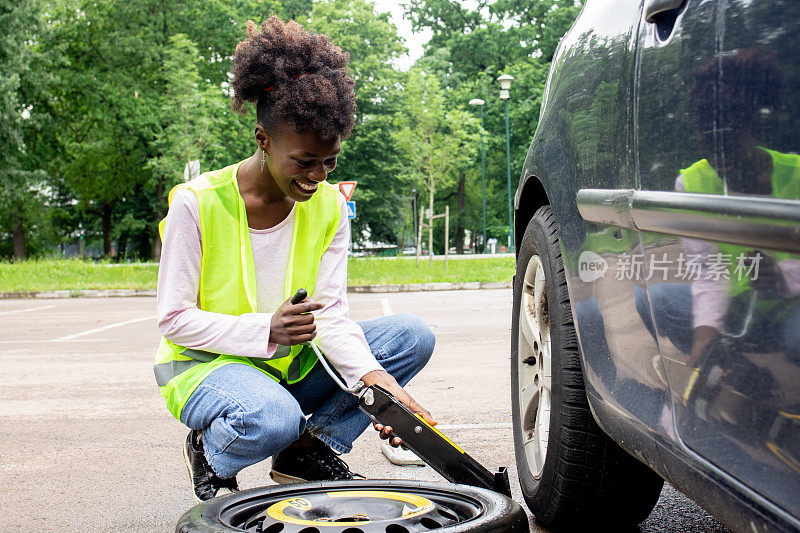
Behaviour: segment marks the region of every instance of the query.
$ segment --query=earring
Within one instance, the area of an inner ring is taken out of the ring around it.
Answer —
[[[264,167],[266,163],[267,158],[266,153],[262,147],[261,152],[262,152],[261,163],[261,171],[263,174]]]

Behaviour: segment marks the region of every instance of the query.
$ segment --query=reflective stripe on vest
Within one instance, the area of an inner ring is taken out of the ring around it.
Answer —
[[[203,362],[194,360],[188,361],[179,361],[173,360],[168,362],[156,364],[153,368],[157,384],[160,388],[166,386],[172,378],[188,370],[194,366],[202,363]]]
[[[186,188],[194,193],[198,202],[202,243],[201,270],[198,307],[207,311],[237,316],[246,313],[258,312],[254,266],[244,203],[239,193],[236,175],[240,163],[218,171],[206,173],[173,189],[169,196],[170,204],[177,189]],[[305,377],[317,361],[314,351],[305,346],[280,347],[269,360],[228,355],[219,355],[199,350],[191,350],[162,338],[156,357],[154,372],[170,412],[179,420],[182,407],[196,387],[214,370],[228,364],[243,364],[257,368],[274,379],[287,383],[294,383]],[[340,220],[339,191],[324,181],[309,201],[295,203],[293,232],[284,288],[284,299],[303,287],[313,296],[319,262],[335,236]],[[162,236],[165,220],[158,225]]]
[[[167,362],[154,365],[154,371],[157,383],[159,387],[164,387],[174,377],[188,370],[192,367],[197,364],[210,362],[217,358],[219,354],[216,354],[206,351],[186,348],[180,354],[192,360],[172,360]]]

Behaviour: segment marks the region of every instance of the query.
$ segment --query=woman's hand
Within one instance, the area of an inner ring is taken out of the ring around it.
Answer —
[[[314,323],[314,316],[310,313],[325,307],[322,302],[314,302],[307,298],[297,304],[292,304],[289,297],[273,315],[271,319],[269,342],[286,346],[290,346],[311,341],[316,335],[316,327]]]
[[[378,370],[367,373],[360,380],[367,386],[377,385],[392,394],[395,398],[406,406],[412,411],[421,415],[425,422],[432,426],[436,424],[429,412],[414,400],[397,382],[390,374],[384,370]],[[397,447],[402,445],[402,440],[398,437],[394,436],[391,426],[384,426],[380,424],[374,423],[373,426],[379,432],[382,439],[388,439],[391,446]]]

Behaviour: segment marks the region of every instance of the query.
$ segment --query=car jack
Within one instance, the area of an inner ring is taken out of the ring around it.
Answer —
[[[511,495],[508,473],[506,467],[501,467],[498,472],[493,474],[437,429],[424,421],[421,416],[411,411],[380,386],[375,385],[361,389],[359,396],[359,407],[372,421],[385,426],[390,426],[395,436],[399,437],[405,445],[447,480],[454,483],[486,488],[510,497]]]
[[[510,497],[511,493],[507,469],[503,467],[493,474],[438,430],[424,421],[421,416],[411,411],[387,391],[377,385],[365,386],[361,381],[349,389],[332,369],[324,356],[314,342],[308,342],[318,359],[332,379],[345,391],[358,397],[358,407],[375,423],[392,428],[394,435],[400,438],[403,444],[446,479],[452,483],[468,485],[488,489]],[[307,292],[300,288],[290,301],[295,305],[306,298]]]

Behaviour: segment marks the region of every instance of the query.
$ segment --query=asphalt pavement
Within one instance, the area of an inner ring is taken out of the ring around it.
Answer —
[[[82,298],[51,300],[0,300],[0,485],[0,531],[75,532],[95,531],[170,532],[183,512],[193,505],[181,448],[187,430],[166,411],[153,379],[152,362],[159,335],[155,325],[155,299],[151,297],[127,298]],[[508,351],[510,328],[511,293],[509,289],[379,294],[350,294],[351,317],[360,320],[393,313],[414,312],[430,325],[437,337],[437,347],[429,365],[408,387],[409,392],[434,415],[445,433],[488,468],[510,467],[514,499],[522,503],[514,466],[509,393]],[[687,533],[727,531],[720,523],[674,489],[666,486],[656,509],[642,527],[642,531]],[[372,478],[401,478],[432,481],[443,479],[428,467],[391,465],[381,454],[377,435],[370,429],[356,442],[354,451],[345,458],[353,470]],[[268,461],[243,470],[238,477],[242,489],[271,484]]]

